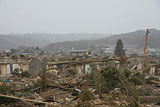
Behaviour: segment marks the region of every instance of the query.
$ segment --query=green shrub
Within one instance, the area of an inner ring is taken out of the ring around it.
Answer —
[[[11,89],[11,87],[5,84],[4,84],[0,86],[0,93],[2,94],[6,94],[10,93]]]
[[[70,75],[75,75],[76,73],[77,72],[71,69],[68,70],[68,71]]]
[[[133,83],[135,84],[133,85],[144,85],[145,83],[145,75],[143,73],[139,73],[139,72],[131,76],[131,77],[129,81]]]
[[[77,105],[75,106],[80,107],[91,107],[90,101],[94,99],[94,97],[92,93],[88,88],[89,87],[85,87],[85,88],[81,94],[79,96],[79,101]]]

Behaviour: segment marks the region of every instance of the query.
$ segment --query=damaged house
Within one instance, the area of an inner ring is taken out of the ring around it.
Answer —
[[[5,75],[3,76],[8,75],[9,75],[13,73],[16,68],[20,68],[19,67],[17,62],[7,58],[0,60],[0,75]]]

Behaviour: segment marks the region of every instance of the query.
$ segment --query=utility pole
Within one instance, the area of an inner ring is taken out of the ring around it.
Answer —
[[[147,48],[148,36],[149,32],[150,34],[149,29],[146,30],[145,42],[144,49],[144,53],[142,65],[142,68],[145,67],[146,63],[146,52]]]

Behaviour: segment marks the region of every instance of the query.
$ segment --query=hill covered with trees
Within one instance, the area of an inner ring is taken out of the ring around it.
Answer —
[[[137,31],[136,31],[128,33],[118,34],[108,37],[98,39],[94,40],[87,40],[73,41],[69,41],[56,43],[52,43],[46,46],[45,49],[46,50],[50,51],[63,50],[69,49],[69,50],[74,48],[75,49],[92,49],[96,47],[98,44],[99,48],[101,46],[107,45],[111,45],[115,46],[116,43],[120,38],[123,42],[125,48],[125,45],[129,45],[131,47],[135,49],[143,49],[145,40],[145,35],[146,31],[144,30],[139,30]],[[159,46],[160,44],[160,30],[152,29],[151,29],[149,34],[148,47],[151,48],[160,48]]]

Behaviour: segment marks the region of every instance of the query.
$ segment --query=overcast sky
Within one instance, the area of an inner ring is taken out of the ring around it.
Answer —
[[[105,33],[109,34],[110,33],[114,34],[117,33],[128,32],[141,29],[152,28],[160,29],[160,0],[0,0],[0,33],[30,33],[34,32],[45,33]]]

